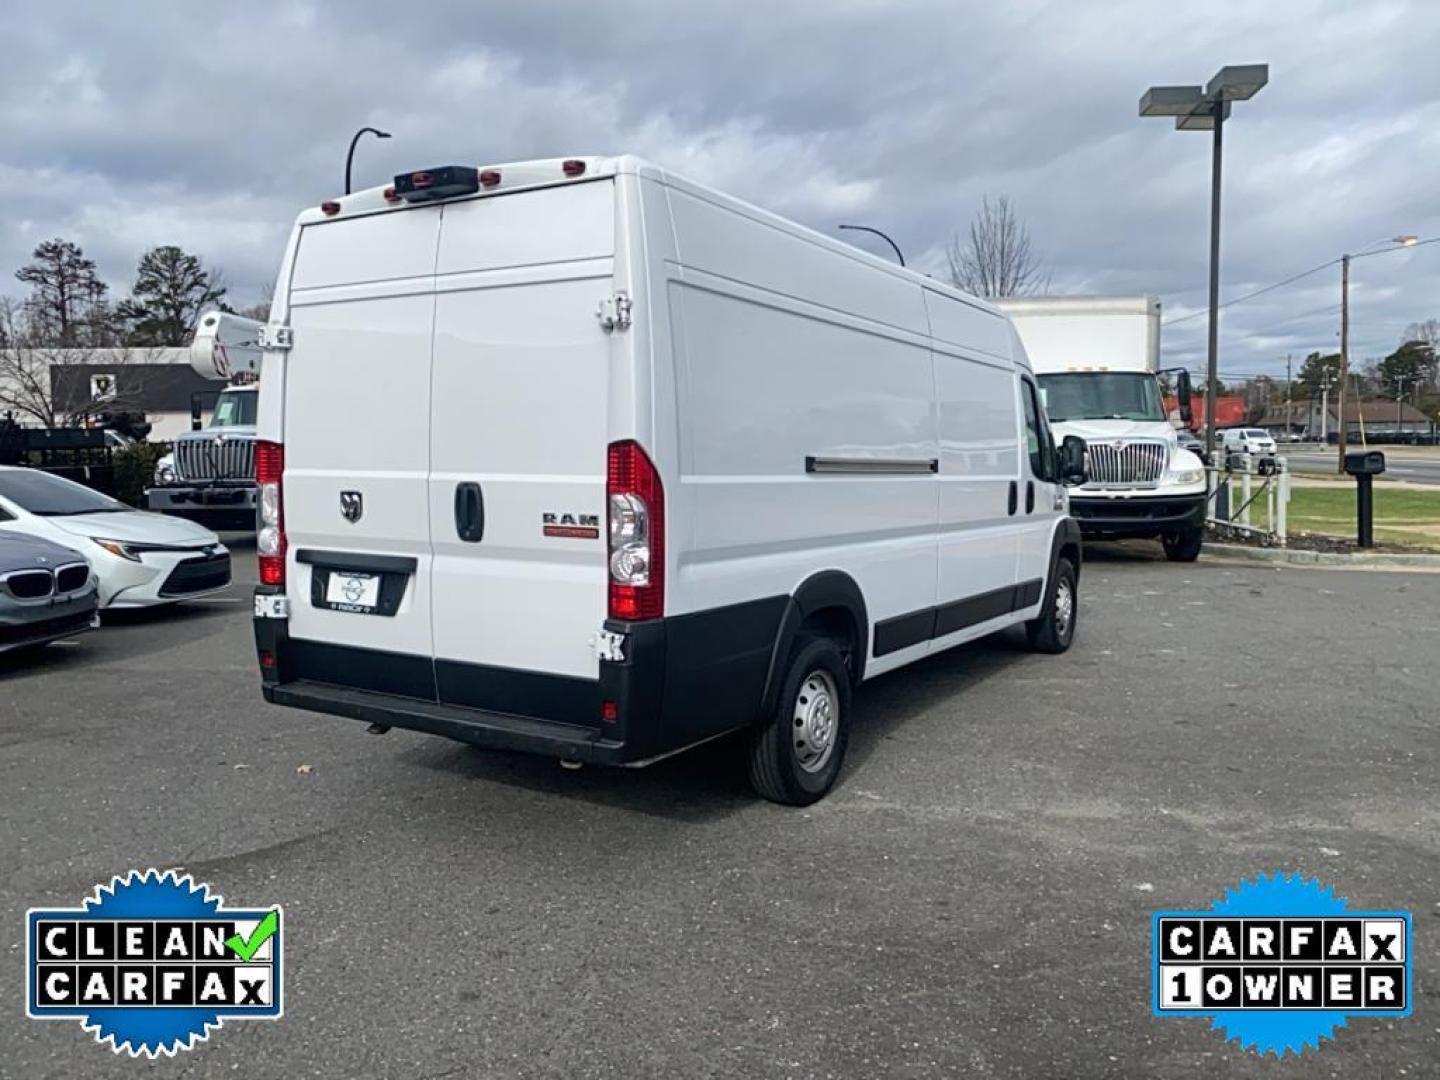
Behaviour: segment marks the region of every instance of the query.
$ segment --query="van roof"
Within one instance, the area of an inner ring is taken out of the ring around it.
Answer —
[[[646,176],[727,207],[897,277],[906,278],[934,292],[954,298],[996,317],[1004,317],[1004,312],[991,303],[931,277],[872,254],[845,241],[810,228],[721,191],[682,177],[636,155],[603,156],[595,155],[480,165],[481,172],[495,177],[494,182],[482,185],[482,191],[458,199],[483,198],[491,195],[592,180],[623,174]],[[358,215],[400,210],[413,207],[395,196],[393,185],[387,184],[364,189],[303,210],[296,219],[296,226],[317,225]]]

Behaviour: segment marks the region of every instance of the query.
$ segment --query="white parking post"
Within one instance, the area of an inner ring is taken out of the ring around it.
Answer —
[[[1279,463],[1278,481],[1279,489],[1276,500],[1275,530],[1279,545],[1283,547],[1287,545],[1288,530],[1287,511],[1290,494],[1290,479],[1287,463],[1282,460]]]
[[[1240,517],[1240,524],[1248,528],[1251,524],[1250,503],[1252,492],[1250,459],[1247,455],[1243,461],[1241,488],[1242,511]]]

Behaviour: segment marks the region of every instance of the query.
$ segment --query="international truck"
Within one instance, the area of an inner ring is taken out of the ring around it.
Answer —
[[[214,310],[202,316],[190,353],[191,368],[207,379],[227,379],[229,384],[218,395],[208,424],[201,426],[199,401],[192,402],[193,430],[176,438],[170,452],[157,463],[153,484],[146,492],[146,509],[189,519],[216,530],[254,530],[257,511],[255,469],[256,424],[258,405],[259,339],[264,323]]]
[[[1157,537],[1170,561],[1193,562],[1201,553],[1207,502],[1206,474],[1201,459],[1179,445],[1175,422],[1166,412],[1159,374],[1161,304],[1155,296],[1061,297],[1006,298],[996,303],[1013,321],[1042,392],[1048,416],[1058,439],[1071,434],[1085,439],[1087,483],[1071,492],[1070,509],[1086,538]],[[1187,371],[1173,372],[1181,424],[1189,424],[1191,389]]]

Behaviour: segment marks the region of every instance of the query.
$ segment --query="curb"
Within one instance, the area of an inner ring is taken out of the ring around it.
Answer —
[[[1347,554],[1284,548],[1264,548],[1206,540],[1202,553],[1214,556],[1283,565],[1338,567],[1357,569],[1427,569],[1440,571],[1440,554],[1409,553],[1385,553]]]

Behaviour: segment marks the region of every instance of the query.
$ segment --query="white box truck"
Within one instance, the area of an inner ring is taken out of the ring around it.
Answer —
[[[1127,297],[1041,297],[1004,299],[996,303],[1013,321],[1043,392],[1047,414],[1058,436],[1075,435],[1086,441],[1088,481],[1071,494],[1071,509],[1085,536],[1097,538],[1149,537],[1161,539],[1166,556],[1173,561],[1194,561],[1201,552],[1208,489],[1202,460],[1178,444],[1176,430],[1167,414],[1159,382],[1160,302],[1155,296]],[[1181,415],[1188,422],[1190,387],[1188,372],[1175,372]]]
[[[847,746],[851,685],[1017,623],[1039,651],[1063,652],[1075,634],[1081,546],[1064,487],[1083,479],[1083,445],[1054,445],[1024,353],[1008,320],[989,305],[634,158],[586,158],[423,170],[301,213],[288,243],[267,333],[259,397],[260,573],[255,625],[264,696],[274,703],[433,733],[578,762],[641,764],[738,729],[749,729],[751,782],[764,797],[797,805],[817,800],[832,785]]]

